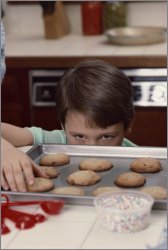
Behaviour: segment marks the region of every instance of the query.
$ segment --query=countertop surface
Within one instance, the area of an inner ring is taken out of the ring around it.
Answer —
[[[150,45],[134,46],[120,46],[109,44],[105,35],[89,36],[70,34],[58,39],[44,39],[43,34],[28,35],[24,34],[24,36],[6,36],[6,62],[8,68],[51,68],[60,68],[73,67],[85,58],[97,58],[108,61],[108,62],[117,67],[129,68],[144,67],[166,67],[167,63],[167,43],[166,41],[162,43]]]
[[[152,210],[150,225],[144,230],[134,233],[114,233],[102,227],[97,217],[97,214],[94,206],[87,206],[71,205],[65,204],[59,215],[49,216],[45,222],[36,225],[33,228],[25,230],[19,230],[15,228],[13,223],[8,221],[8,224],[11,230],[10,234],[2,235],[1,240],[1,249],[145,249],[149,248],[153,249],[158,245],[161,240],[163,235],[162,233],[165,226],[167,215],[167,210]],[[37,204],[27,207],[22,207],[16,208],[24,211],[34,213],[38,212],[43,213]],[[22,147],[21,150],[25,152],[31,147]]]
[[[128,46],[120,46],[111,44],[107,42],[107,38],[105,35],[87,36],[82,35],[70,34],[58,39],[45,39],[41,33],[37,34],[30,34],[21,36],[6,36],[6,57],[36,57],[40,56],[43,57],[48,56],[52,57],[83,56],[145,56],[149,56],[153,55],[162,56],[166,56],[167,52],[167,43],[166,41],[162,43],[150,45]]]

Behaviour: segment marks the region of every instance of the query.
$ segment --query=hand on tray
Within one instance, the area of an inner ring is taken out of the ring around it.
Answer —
[[[1,153],[2,158],[1,159],[1,187],[5,190],[17,191],[23,192],[27,191],[26,184],[26,180],[29,185],[34,184],[34,175],[37,176],[47,178],[49,177],[41,170],[39,168],[27,155],[13,146],[9,143],[5,141],[4,141],[2,146]]]

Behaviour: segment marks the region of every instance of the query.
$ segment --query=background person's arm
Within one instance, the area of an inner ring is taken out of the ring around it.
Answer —
[[[1,135],[3,138],[14,146],[18,147],[19,146],[23,146],[32,145],[33,143],[33,136],[29,130],[25,128],[21,128],[10,124],[5,123],[1,123]]]

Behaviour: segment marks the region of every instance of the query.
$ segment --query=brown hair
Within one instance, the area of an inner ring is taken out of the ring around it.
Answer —
[[[63,75],[61,79],[57,85],[56,94],[56,100],[58,117],[63,126],[65,125],[67,111],[76,111],[88,117],[88,121],[90,126],[97,125],[98,127],[105,128],[108,126],[115,124],[119,122],[123,122],[126,129],[133,118],[134,114],[132,91],[132,86],[130,81],[124,73],[120,70],[105,62],[101,60],[92,59],[88,59],[81,62],[75,67],[69,70]]]

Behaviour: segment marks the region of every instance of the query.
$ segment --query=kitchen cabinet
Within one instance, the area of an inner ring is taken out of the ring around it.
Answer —
[[[6,57],[7,70],[5,78],[2,85],[1,98],[2,102],[1,109],[1,121],[24,127],[25,126],[38,126],[48,130],[57,129],[61,128],[56,116],[56,107],[33,107],[31,101],[32,97],[32,93],[30,92],[29,71],[33,69],[65,69],[74,66],[85,58],[81,56],[76,56],[72,57],[44,57],[46,58],[38,57]],[[128,138],[136,144],[140,146],[156,146],[167,147],[167,107],[162,107],[158,108],[154,107],[149,108],[137,107],[135,109],[135,117],[134,126],[132,132]],[[166,67],[166,56],[139,56],[138,58],[134,56],[118,56],[114,57],[108,56],[110,57],[96,57],[108,61],[113,65],[120,68],[121,67],[135,68],[142,67]]]
[[[154,146],[167,147],[167,108],[165,107],[160,107],[156,108],[152,107],[136,107],[135,110],[135,115],[133,128],[131,133],[128,137],[129,139],[139,146]]]
[[[8,68],[7,66],[7,71],[1,87],[1,121],[4,122],[11,123],[11,124],[24,127],[24,126],[28,126],[31,124],[30,119],[30,101],[28,79],[28,70],[26,69],[14,68]]]

